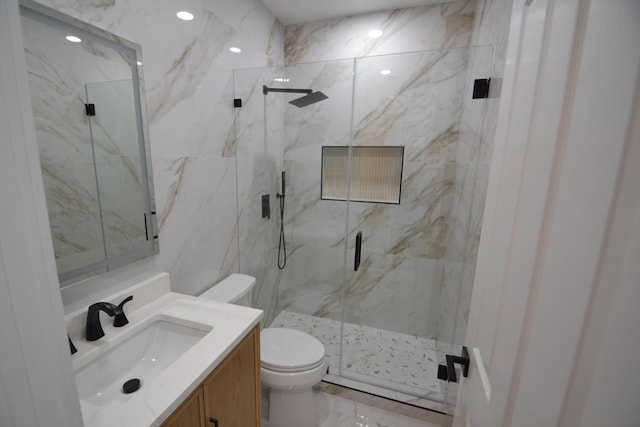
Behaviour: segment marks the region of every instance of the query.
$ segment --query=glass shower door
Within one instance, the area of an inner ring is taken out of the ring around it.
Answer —
[[[330,370],[333,374],[339,369],[341,320],[342,316],[342,296],[345,267],[345,244],[347,205],[344,201],[322,198],[323,154],[325,147],[349,147],[351,135],[351,113],[353,86],[353,60],[340,60],[296,65],[285,67],[282,87],[321,91],[329,98],[302,108],[291,105],[288,101],[301,95],[276,95],[284,97],[284,136],[283,165],[287,175],[287,192],[285,214],[285,230],[288,252],[288,260],[286,268],[286,281],[280,291],[281,311],[274,326],[292,327],[308,333],[320,340],[325,347]]]
[[[266,311],[264,325],[290,327],[310,333],[324,343],[333,369],[337,371],[339,364],[340,334],[342,310],[342,294],[345,266],[346,202],[321,199],[321,171],[323,146],[349,146],[351,134],[351,111],[353,87],[353,59],[290,66],[280,69],[261,68],[234,71],[235,96],[242,100],[242,107],[235,109],[236,121],[235,134],[238,175],[238,212],[240,271],[258,278],[257,290],[254,294],[256,306]],[[328,99],[300,108],[288,102],[302,95],[276,92],[263,93],[263,85],[270,88],[307,89],[324,93]],[[284,238],[286,249],[286,267],[279,269],[277,263],[279,251],[282,262],[285,247],[279,248],[280,212],[281,174],[285,171]],[[262,218],[260,214],[262,199],[266,194],[269,198],[270,218]]]
[[[456,239],[460,238],[460,219],[453,214],[458,194],[461,165],[469,156],[463,111],[470,85],[469,65],[474,48],[459,48],[446,50],[361,58],[356,60],[354,88],[352,170],[348,219],[348,257],[355,261],[347,271],[344,294],[344,332],[342,342],[341,375],[385,391],[388,397],[446,411],[446,405],[427,405],[427,401],[447,404],[447,385],[437,379],[438,364],[442,357],[441,341],[448,341],[456,322],[449,315],[456,310],[457,298],[449,292],[458,276],[450,276],[449,272],[457,254]],[[356,241],[361,235],[360,264],[356,271]],[[398,155],[401,159],[401,179],[396,172]]]
[[[489,76],[491,48],[475,47],[293,65],[281,69],[259,68],[234,72],[235,95],[243,102],[236,110],[235,148],[237,164],[240,271],[257,277],[256,306],[266,311],[264,326],[294,328],[311,334],[325,345],[329,363],[329,381],[447,413],[455,402],[455,386],[437,379],[438,366],[446,353],[457,353],[466,331],[466,320],[490,153],[483,149],[482,126],[487,100],[471,100],[473,79]],[[288,103],[299,94],[263,93],[262,86],[322,91],[329,98],[301,108]],[[285,269],[277,268],[280,209],[281,171],[286,175],[283,219],[287,258]],[[270,218],[261,217],[262,197],[269,194]]]

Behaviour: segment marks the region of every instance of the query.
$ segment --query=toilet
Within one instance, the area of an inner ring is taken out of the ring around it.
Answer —
[[[261,360],[261,383],[268,389],[268,410],[267,423],[268,427],[318,427],[316,410],[312,394],[312,386],[320,382],[326,372],[327,366],[324,346],[320,341],[308,334],[297,330],[285,328],[264,328],[260,334]],[[254,277],[242,274],[232,274],[200,295],[201,298],[251,307],[251,294],[256,281]]]

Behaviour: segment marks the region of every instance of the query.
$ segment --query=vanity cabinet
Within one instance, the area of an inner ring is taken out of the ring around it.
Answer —
[[[260,353],[259,346],[259,325],[257,325],[236,347],[204,381],[194,392],[169,418],[161,427],[260,427],[261,419]]]
[[[205,420],[202,388],[200,386],[171,416],[161,427],[206,427]]]

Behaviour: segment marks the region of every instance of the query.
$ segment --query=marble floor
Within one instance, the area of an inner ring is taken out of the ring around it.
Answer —
[[[318,391],[316,391],[314,395],[319,418],[320,427],[365,427],[369,426],[374,427],[443,427],[445,424],[437,424],[421,419],[415,418],[349,399]]]
[[[432,340],[353,324],[345,323],[345,344],[342,363],[343,368],[340,372],[340,322],[286,311],[282,311],[274,320],[270,327],[286,327],[301,330],[319,339],[324,345],[326,350],[330,374],[369,384],[378,388],[392,390],[398,394],[386,396],[393,399],[423,406],[415,400],[424,400],[444,402],[444,394],[436,377],[437,371],[436,343]]]
[[[319,427],[449,427],[452,421],[451,417],[385,399],[322,382],[314,388],[314,399],[318,415]],[[267,413],[266,407],[267,401],[263,394],[263,415]],[[262,427],[269,427],[268,422],[263,420]]]

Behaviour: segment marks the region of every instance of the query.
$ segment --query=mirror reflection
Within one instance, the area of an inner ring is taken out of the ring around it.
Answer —
[[[154,207],[153,203],[146,120],[142,92],[140,47],[132,43],[33,3],[21,4],[21,14],[30,89],[54,251],[61,283],[158,253],[153,221]]]

